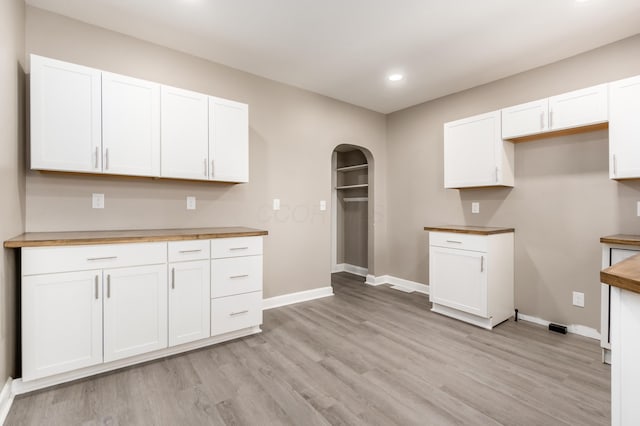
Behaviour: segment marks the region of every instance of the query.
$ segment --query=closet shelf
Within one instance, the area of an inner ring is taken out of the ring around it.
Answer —
[[[337,168],[336,171],[341,172],[346,172],[364,169],[368,168],[368,164],[360,164],[358,165],[348,166]]]
[[[345,201],[343,202],[368,202],[368,197],[346,197],[342,199]]]
[[[343,190],[359,188],[364,188],[368,187],[368,184],[359,184],[355,185],[351,185],[341,186],[336,187],[336,190]]]

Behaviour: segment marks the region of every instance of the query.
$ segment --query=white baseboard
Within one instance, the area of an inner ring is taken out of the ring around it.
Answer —
[[[400,278],[388,275],[378,276],[378,277],[368,274],[365,282],[367,285],[376,286],[380,285],[387,284],[398,287],[405,291],[417,292],[425,294],[429,294],[429,287],[428,285]]]
[[[336,264],[332,272],[334,273],[339,272],[347,272],[359,276],[366,277],[368,273],[368,269],[363,267],[358,266],[345,263],[340,264]]]
[[[567,331],[570,333],[598,340],[600,340],[601,336],[599,332],[595,329],[582,325],[577,325],[573,324],[567,326]],[[537,324],[547,327],[551,322],[538,317],[528,315],[524,314],[518,313],[518,319]]]
[[[3,425],[6,419],[12,405],[15,396],[12,390],[12,384],[13,380],[10,376],[5,383],[0,393],[0,425]]]
[[[263,299],[263,310],[265,310],[288,305],[312,300],[329,296],[333,296],[333,288],[329,286],[293,293],[291,293],[279,296]]]

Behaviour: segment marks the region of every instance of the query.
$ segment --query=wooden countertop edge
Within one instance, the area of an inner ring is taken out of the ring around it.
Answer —
[[[634,292],[640,293],[640,253],[624,260],[610,267],[605,269],[600,272],[600,279],[602,283],[617,287]]]
[[[506,228],[486,230],[474,229],[462,229],[442,227],[424,227],[424,231],[439,232],[447,232],[463,234],[484,235],[492,235],[506,233],[510,233],[515,232],[515,228]]]
[[[131,236],[109,237],[81,238],[66,239],[60,238],[58,239],[25,241],[15,240],[8,240],[4,242],[4,248],[10,248],[37,247],[52,246],[92,245],[105,244],[132,243],[152,242],[175,241],[194,240],[243,237],[258,236],[267,236],[269,231],[261,230],[254,231],[230,232],[186,234],[150,236]]]
[[[599,238],[601,243],[610,244],[626,245],[635,246],[640,246],[640,236],[630,235],[625,235],[622,234],[618,235],[612,235]]]

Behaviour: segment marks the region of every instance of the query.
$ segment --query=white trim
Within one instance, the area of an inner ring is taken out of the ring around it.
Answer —
[[[255,326],[228,333],[168,348],[123,359],[97,365],[25,382],[21,378],[13,380],[11,384],[11,390],[13,395],[18,395],[40,389],[75,380],[95,375],[101,373],[177,354],[222,342],[255,334],[261,332],[260,326]]]
[[[571,324],[566,327],[569,333],[575,334],[593,339],[600,340],[601,335],[596,329],[582,325]],[[519,319],[548,327],[551,322],[541,318],[524,314],[518,313],[518,319]]]
[[[0,425],[3,425],[6,419],[12,405],[15,395],[12,391],[12,385],[13,379],[10,377],[8,377],[0,393]]]
[[[263,310],[265,310],[297,303],[303,302],[334,295],[332,286],[328,286],[304,291],[277,296],[269,298],[263,299]]]
[[[429,294],[429,287],[428,285],[412,281],[388,275],[376,276],[368,274],[366,278],[365,284],[373,286],[388,284],[392,286],[401,287],[402,291],[411,292],[416,292],[425,294]]]
[[[337,264],[334,268],[333,273],[340,272],[347,272],[359,276],[366,277],[368,273],[368,269],[363,267],[345,263]]]

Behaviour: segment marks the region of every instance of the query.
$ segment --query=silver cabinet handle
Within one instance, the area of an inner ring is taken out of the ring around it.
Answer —
[[[105,170],[108,170],[109,166],[109,148],[106,148],[105,151]]]
[[[213,179],[214,176],[214,160],[211,160],[211,163],[210,174]]]
[[[208,176],[207,165],[207,160],[205,157],[204,162],[204,175],[205,177]]]
[[[616,156],[614,153],[612,158],[613,164],[613,176],[616,177],[617,177],[617,165]]]
[[[238,275],[228,277],[231,279],[245,278],[250,276],[247,274],[242,274],[244,275]]]
[[[193,253],[200,252],[203,250],[201,249],[193,249],[191,250],[179,250],[179,253]]]
[[[495,172],[495,180],[497,184],[499,181],[499,170],[497,166],[496,165]]]
[[[108,274],[107,277],[107,298],[110,298],[111,294],[111,286],[110,282],[111,282],[110,278],[110,274]]]
[[[94,160],[94,168],[98,169],[99,149],[98,147],[97,147],[95,147]]]
[[[461,241],[451,240],[446,240],[447,244],[448,243],[463,244],[462,243]]]
[[[95,257],[87,258],[87,261],[93,261],[104,260],[117,259],[118,256],[108,256],[104,257]]]
[[[231,317],[239,315],[248,313],[250,311],[246,310],[242,310],[244,311],[234,312],[230,313],[229,316],[231,316]]]
[[[239,250],[246,250],[250,247],[233,247],[228,250],[234,251]]]
[[[544,128],[544,114],[543,110],[540,114],[540,129],[543,130]]]
[[[172,268],[172,289],[175,289],[175,268]]]
[[[549,128],[551,129],[553,125],[553,110],[550,110],[549,115]]]
[[[94,281],[94,287],[95,299],[97,300],[99,299],[98,286],[98,279],[99,279],[98,275],[96,275]]]
[[[480,272],[484,272],[484,256],[481,256],[481,265]]]

